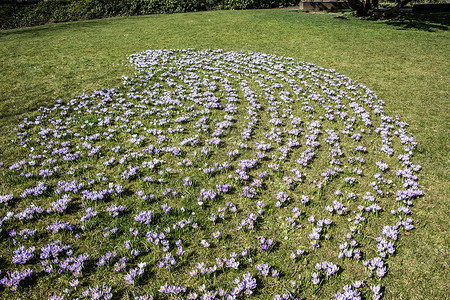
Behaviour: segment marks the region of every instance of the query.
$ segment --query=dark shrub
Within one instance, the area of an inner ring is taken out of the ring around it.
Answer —
[[[165,13],[174,13],[198,11],[217,9],[246,9],[269,8],[293,5],[298,5],[297,1],[287,0],[95,0],[25,0],[19,1],[15,1],[0,5],[0,28],[3,29],[37,25],[55,22],[64,22],[78,20],[117,16],[150,14]]]

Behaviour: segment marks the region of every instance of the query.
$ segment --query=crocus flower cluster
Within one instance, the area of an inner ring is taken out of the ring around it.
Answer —
[[[147,211],[142,211],[138,214],[136,215],[134,219],[138,222],[142,223],[143,224],[149,225],[152,219],[153,213],[153,211],[149,210],[145,210]]]
[[[23,246],[20,246],[20,247],[14,250],[13,252],[14,256],[12,258],[12,262],[16,264],[24,264],[28,261],[32,259],[34,256],[35,247],[33,246],[29,248],[28,249]]]
[[[277,277],[278,277],[280,273],[274,268],[268,264],[259,264],[255,265],[255,267],[260,273],[262,275],[266,277],[268,276]]]
[[[139,264],[138,268],[133,269],[133,268],[130,269],[128,273],[124,276],[125,282],[126,284],[130,285],[134,285],[134,278],[139,275],[142,275],[144,272],[144,267],[147,265],[144,263],[140,263],[142,264]]]
[[[86,297],[91,297],[91,299],[112,299],[113,294],[111,292],[111,287],[110,287],[105,284],[101,287],[97,285],[94,287],[89,286],[87,289],[82,292],[82,296],[88,298]]]
[[[13,291],[17,290],[19,283],[25,279],[25,278],[30,277],[33,273],[34,272],[30,269],[28,268],[23,271],[18,271],[8,272],[7,275],[0,280],[0,284],[4,285],[10,289],[12,291]]]
[[[7,195],[0,195],[0,203],[5,203],[6,206],[9,203],[7,202],[13,199],[13,194],[9,194]]]
[[[135,299],[174,297],[189,299],[233,299],[261,295],[265,298],[294,299],[301,290],[307,298],[322,285],[335,281],[343,288],[332,296],[337,299],[358,299],[371,294],[375,300],[383,296],[377,279],[387,276],[390,256],[402,254],[396,244],[405,232],[414,229],[412,216],[414,201],[424,194],[418,182],[420,167],[412,162],[416,142],[398,116],[390,117],[384,109],[384,102],[368,88],[335,71],[283,57],[254,52],[197,51],[189,50],[151,50],[131,55],[128,60],[137,70],[133,76],[123,78],[122,86],[80,95],[69,100],[58,100],[53,107],[41,107],[34,117],[26,118],[16,126],[16,141],[25,157],[4,167],[5,179],[0,197],[0,231],[5,237],[0,243],[0,256],[4,258],[0,283],[6,286],[6,298],[28,297],[28,291],[39,293],[39,286],[51,281],[55,285],[44,289],[48,294],[35,297],[108,299],[133,294]],[[91,280],[109,274],[111,286]],[[293,289],[287,289],[293,278],[305,278]],[[19,284],[32,275],[37,284]],[[366,275],[351,271],[362,266],[367,269]],[[369,231],[375,242],[365,242]]]
[[[353,285],[347,285],[343,286],[343,291],[345,292],[338,291],[334,296],[333,294],[334,299],[339,300],[361,300],[361,294],[358,290],[364,283],[364,281],[356,281],[351,284]]]
[[[249,295],[253,294],[253,290],[257,287],[256,279],[252,277],[252,275],[248,272],[242,275],[243,278],[242,281],[239,277],[233,280],[233,282],[236,286],[234,287],[230,293],[230,295],[236,296],[240,294],[244,290],[243,294],[245,295]]]

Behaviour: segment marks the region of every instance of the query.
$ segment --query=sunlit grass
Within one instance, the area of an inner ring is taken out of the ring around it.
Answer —
[[[147,49],[176,48],[222,48],[226,50],[248,50],[293,57],[298,60],[313,62],[320,66],[334,69],[365,84],[387,103],[386,109],[390,115],[398,114],[411,125],[410,129],[419,144],[414,160],[423,166],[420,183],[424,185],[425,196],[417,201],[413,211],[417,229],[408,237],[404,237],[398,242],[399,247],[389,266],[389,282],[384,293],[391,298],[412,298],[445,295],[446,285],[445,262],[440,259],[447,253],[446,242],[448,170],[448,51],[449,37],[447,32],[426,32],[415,30],[400,31],[383,23],[369,23],[351,18],[337,19],[330,15],[314,15],[285,10],[270,11],[216,12],[100,20],[43,26],[0,33],[2,55],[1,90],[2,161],[7,165],[21,159],[25,153],[19,148],[7,145],[10,140],[16,138],[12,128],[25,117],[34,114],[39,105],[52,106],[57,99],[70,99],[85,91],[89,94],[95,89],[120,86],[122,74],[131,74],[132,70],[121,63],[128,54]],[[12,177],[8,173],[1,188],[6,192],[18,191],[23,177]],[[435,283],[435,288],[429,287],[426,282]],[[411,288],[410,282],[415,282],[415,288]],[[46,283],[39,285],[45,290]],[[25,204],[17,203],[18,208]]]

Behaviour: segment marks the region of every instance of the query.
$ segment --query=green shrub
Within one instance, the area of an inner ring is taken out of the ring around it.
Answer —
[[[198,11],[217,9],[248,9],[280,7],[292,5],[298,5],[297,1],[287,0],[96,0],[43,0],[41,1],[27,1],[17,2],[14,7],[9,3],[0,5],[0,28],[2,29],[38,25],[47,23],[99,18],[104,17],[166,13],[174,13]]]
[[[11,5],[7,4],[0,4],[0,28],[3,29],[11,27],[15,27],[13,25],[14,23],[13,14]]]
[[[292,6],[298,5],[299,1],[285,0],[225,0],[225,8],[230,9],[245,9],[268,8],[272,8]]]

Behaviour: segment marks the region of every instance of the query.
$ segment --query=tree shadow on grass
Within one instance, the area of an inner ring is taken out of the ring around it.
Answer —
[[[103,17],[105,18],[89,19],[84,19],[65,22],[52,22],[35,25],[19,27],[15,28],[5,29],[0,30],[0,38],[15,35],[27,35],[25,34],[34,35],[38,35],[42,33],[46,34],[49,32],[57,32],[66,30],[74,28],[78,30],[91,29],[97,26],[102,26],[105,19],[110,19],[114,22],[114,18]]]
[[[430,32],[447,31],[450,25],[450,12],[441,12],[437,13],[433,12],[427,13],[400,12],[391,18],[379,21],[383,24],[389,25],[395,27],[399,30],[404,30],[413,29]],[[378,19],[368,17],[368,20],[374,21],[378,21]]]
[[[380,19],[374,16],[363,18],[368,21],[375,21],[387,25],[395,27],[399,30],[407,30],[412,29],[432,32],[445,31],[449,30],[450,24],[450,12],[421,12],[401,11],[389,18],[384,19]],[[305,12],[308,13],[317,13],[335,15],[335,19],[345,20],[348,21],[352,16],[351,10],[331,10],[329,11],[325,11]]]

